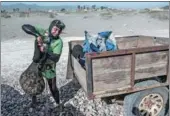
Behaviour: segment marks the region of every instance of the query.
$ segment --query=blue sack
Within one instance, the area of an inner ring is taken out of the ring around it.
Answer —
[[[86,30],[85,33],[85,39],[83,45],[83,52],[87,53],[94,52],[98,51],[96,47],[95,49],[96,43],[97,36],[94,36],[90,35]]]
[[[85,39],[83,45],[83,52],[86,53],[97,52],[99,53],[105,51],[112,51],[117,50],[117,47],[116,42],[113,41],[110,37],[112,33],[112,31],[108,31],[100,32],[95,36],[93,36],[86,31],[84,32],[85,34]],[[84,66],[85,64],[85,54],[84,57],[83,56],[80,60],[81,63],[80,64]]]
[[[105,43],[107,52],[108,51],[112,51],[117,50],[117,46],[115,42],[113,42],[110,38],[111,33],[112,35],[112,31],[104,31],[106,32],[101,32],[97,34],[103,38],[105,38]]]
[[[117,46],[118,45],[114,44],[113,43],[109,38],[106,42],[106,45],[107,51],[113,51],[117,50]]]
[[[99,32],[98,35],[104,38],[108,39],[112,33],[112,31],[106,31],[104,32]]]

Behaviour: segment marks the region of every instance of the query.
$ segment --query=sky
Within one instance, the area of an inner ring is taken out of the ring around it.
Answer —
[[[103,6],[101,5],[105,6],[109,6],[117,8],[144,8],[155,7],[159,7],[167,5],[169,5],[169,2],[1,2],[2,5],[10,5],[18,3],[30,4],[34,4],[42,6],[52,6],[67,5],[88,5],[92,6],[90,5]]]

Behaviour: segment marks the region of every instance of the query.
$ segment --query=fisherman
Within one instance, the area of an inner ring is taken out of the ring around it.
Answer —
[[[38,63],[39,63],[42,56],[42,54],[46,54],[46,58],[45,62],[43,66],[39,65],[40,72],[43,77],[46,78],[47,81],[52,95],[57,105],[58,104],[59,106],[60,102],[59,91],[56,84],[56,64],[59,60],[61,55],[63,46],[63,42],[60,36],[60,35],[65,28],[65,24],[62,21],[58,20],[53,20],[50,25],[48,29],[46,30],[42,28],[33,26],[28,24],[23,25],[29,28],[30,27],[32,27],[36,29],[36,31],[42,36],[38,36],[36,39],[35,43],[35,52],[34,50],[33,62]],[[36,102],[36,96],[33,96],[32,99],[32,103],[35,104]],[[38,49],[36,49],[36,48],[40,48]]]

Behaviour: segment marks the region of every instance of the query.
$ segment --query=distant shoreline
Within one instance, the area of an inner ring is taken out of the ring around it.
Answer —
[[[34,4],[30,4],[18,3],[10,5],[3,5],[2,3],[4,2],[1,2],[1,7],[2,5],[1,10],[8,10],[6,11],[13,10],[15,8],[19,8],[21,10],[28,10],[28,8],[31,8],[33,10],[61,10],[63,8],[67,10],[76,10],[78,6],[78,5],[61,5],[49,6],[45,6]],[[104,5],[96,5],[94,4],[97,9],[101,8],[102,6],[105,7],[113,9],[130,9],[139,10],[149,8],[149,9],[152,8],[163,8],[163,7],[168,9],[169,7],[169,5],[162,5],[154,7],[150,7],[136,8],[130,7],[132,8],[125,8],[121,7],[119,8],[114,6]],[[81,5],[81,1],[79,5],[82,6],[82,7],[86,6],[84,7],[88,8],[86,7],[91,8],[93,5]]]

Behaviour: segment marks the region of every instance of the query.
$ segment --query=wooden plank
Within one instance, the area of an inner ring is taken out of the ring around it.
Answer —
[[[146,47],[155,46],[156,45],[154,41],[153,37],[141,36],[130,36],[132,37],[127,37],[117,38],[117,42],[119,50],[120,49],[124,49],[137,48]]]
[[[71,43],[69,41],[68,45],[69,43],[68,47],[69,46],[68,56],[67,69],[66,79],[72,79],[73,77],[73,70],[71,64],[72,66],[71,61],[71,56],[70,51],[71,47]]]
[[[120,42],[124,42],[127,41],[125,42],[129,41],[133,41],[140,37],[141,36],[135,35],[137,36],[127,36],[119,37],[115,37],[115,38],[118,44]]]
[[[168,65],[169,65],[167,69],[168,69],[167,76],[167,80],[170,86],[170,50],[169,51],[168,56],[169,56],[168,59]],[[170,44],[169,46],[169,50],[170,49]],[[169,41],[170,43],[170,38]]]
[[[96,76],[94,76],[92,77],[96,79],[93,79],[93,83],[94,87],[92,88],[94,88],[94,92],[99,91],[107,90],[111,89],[114,90],[118,88],[122,88],[123,86],[123,88],[129,85],[130,85],[130,70],[128,71],[124,71],[116,72],[107,74],[103,74]]]
[[[148,78],[158,76],[166,75],[167,67],[167,63],[157,63],[159,64],[148,65],[144,67],[139,67],[135,69],[135,80]]]
[[[156,44],[168,45],[169,43],[169,38],[161,37],[154,37],[154,41],[155,39]]]
[[[158,63],[167,63],[168,55],[168,51],[160,51],[158,52],[148,53],[136,54],[136,67],[139,68],[137,67],[148,65],[148,64],[152,65]]]
[[[92,65],[92,60],[90,56],[88,55],[86,55],[86,75],[87,89],[88,98],[93,98],[93,94],[92,94],[94,90],[93,85],[93,78],[92,80],[93,76],[92,78],[93,74]]]
[[[168,83],[158,83],[160,84],[155,84],[150,86],[144,87],[135,87],[132,89],[125,88],[121,90],[119,90],[119,88],[116,90],[111,90],[113,89],[106,91],[102,91],[92,93],[95,95],[95,98],[99,98],[112,96],[125,94],[134,92],[138,92],[138,91],[150,89],[158,87],[163,87],[168,86]]]
[[[66,79],[73,79],[73,70],[71,66],[70,59],[71,58],[68,58],[67,66],[67,70]],[[67,56],[69,57],[71,56]]]
[[[93,72],[93,89],[95,93],[97,91],[110,90],[110,89],[115,90],[117,88],[122,87],[129,86],[130,82],[131,64],[131,55],[126,55],[126,56],[108,57],[109,58],[94,59],[92,60]]]
[[[94,75],[93,77],[95,77],[92,79],[96,82],[100,82],[100,81],[107,85],[108,84],[117,84],[117,83],[122,81],[126,81],[125,78],[129,77],[130,79],[130,69],[126,69],[128,70],[118,70],[107,73],[99,73]]]
[[[130,41],[131,40],[128,41],[118,42],[118,47],[119,49],[123,49],[136,48],[137,46],[137,40],[132,40]]]
[[[131,88],[133,88],[135,81],[134,82],[135,78],[135,64],[136,62],[135,61],[136,57],[134,52],[131,57],[131,79],[130,80],[131,84]]]
[[[158,46],[150,47],[138,48],[134,48],[121,50],[117,50],[113,52],[112,51],[108,51],[97,54],[91,53],[86,53],[92,56],[91,57],[92,59],[101,58],[112,57],[113,56],[124,55],[131,54],[135,52],[136,53],[144,53],[153,52],[168,51],[169,50],[168,46],[169,47],[168,45],[162,45]]]
[[[147,78],[157,76],[166,75],[167,71],[168,59],[168,53],[167,51],[164,51],[160,52],[148,53],[138,54],[136,55],[136,59],[135,76],[135,80]]]
[[[154,41],[153,37],[140,37],[139,39],[138,37],[137,44],[137,48],[146,47],[156,46],[155,42]]]
[[[94,70],[96,75],[98,72],[101,73],[106,73],[110,72],[114,70],[125,69],[131,68],[131,55],[127,55],[123,56],[109,57],[104,58],[94,59],[92,60],[93,66],[93,72]]]
[[[87,88],[86,77],[86,72],[81,66],[77,60],[71,55],[72,59],[72,63],[74,71],[74,72],[77,76],[77,79],[81,86],[85,91],[86,92],[87,92]]]

